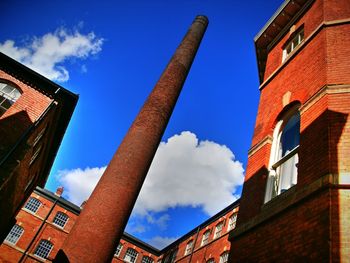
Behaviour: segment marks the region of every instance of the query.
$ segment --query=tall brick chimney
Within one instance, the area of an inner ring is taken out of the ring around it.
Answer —
[[[145,103],[109,164],[61,249],[56,258],[56,262],[110,262],[126,225],[158,146],[190,68],[208,23],[208,19],[204,16],[197,16]]]

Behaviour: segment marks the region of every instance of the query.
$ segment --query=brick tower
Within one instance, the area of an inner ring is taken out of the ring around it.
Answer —
[[[208,19],[204,16],[197,16],[175,52],[169,63],[135,119],[95,188],[76,223],[56,257],[56,262],[110,262],[126,225],[161,139],[171,115],[195,56],[208,25]]]
[[[252,144],[248,157],[248,163],[236,230],[230,236],[231,245],[230,262],[350,262],[350,116],[350,0],[287,0],[283,4],[255,38],[261,94]]]

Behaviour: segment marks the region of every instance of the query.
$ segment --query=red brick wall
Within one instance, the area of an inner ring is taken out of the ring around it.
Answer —
[[[298,101],[301,105],[301,129],[297,186],[264,205],[264,197],[269,165],[271,141],[255,149],[249,157],[245,181],[242,194],[238,219],[238,228],[242,233],[232,240],[231,260],[235,262],[278,262],[282,260],[286,262],[305,261],[320,262],[345,260],[350,258],[349,240],[350,226],[348,221],[350,208],[347,201],[350,197],[349,191],[341,188],[347,188],[350,183],[350,69],[350,23],[344,22],[325,26],[315,33],[312,38],[307,38],[325,21],[350,19],[350,1],[316,0],[305,14],[296,23],[296,28],[304,24],[305,40],[282,65],[282,48],[288,39],[288,32],[273,48],[268,55],[265,79],[271,78],[262,84],[260,101],[252,145],[255,147],[272,135],[280,115],[289,104]],[[332,183],[338,184],[341,190],[329,188]],[[315,192],[311,190],[322,183],[325,184]],[[252,225],[256,226],[247,232],[242,230]],[[307,192],[309,196],[297,199]],[[266,216],[277,212],[272,218]],[[336,177],[325,177],[330,174]]]
[[[295,25],[296,30],[303,24],[304,28],[305,39],[318,27],[323,20],[323,1],[315,1],[305,15],[296,22]],[[264,81],[269,78],[274,71],[282,64],[282,55],[284,46],[290,37],[289,30],[278,43],[269,51],[266,63],[266,67],[264,77]]]
[[[231,211],[211,223],[207,226],[202,229],[200,229],[197,237],[197,232],[192,235],[185,240],[178,244],[178,251],[176,259],[176,262],[189,262],[190,257],[192,262],[206,262],[209,258],[214,258],[215,262],[219,262],[221,254],[226,251],[230,251],[230,243],[228,240],[228,233],[233,229],[228,230],[229,219],[233,214],[238,212],[238,206]],[[214,238],[215,231],[216,225],[220,222],[224,222],[223,228],[220,237]],[[192,256],[191,254],[185,255],[185,252],[187,244],[190,240],[193,240],[194,248]],[[207,244],[202,246],[202,240],[203,234],[208,230],[210,230],[209,240]]]
[[[124,262],[123,260],[127,251],[128,248],[131,248],[137,251],[138,255],[135,263],[141,263],[142,259],[145,256],[150,257],[155,261],[153,262],[157,262],[157,256],[131,243],[123,239],[120,242],[123,246],[119,256],[114,256],[112,262]]]
[[[268,222],[264,223],[258,227],[240,237],[234,239],[231,245],[231,262],[328,262],[330,255],[329,241],[330,235],[330,228],[329,207],[330,194],[328,190],[321,193],[290,209],[286,210],[277,216],[270,218]]]
[[[16,217],[16,223],[23,227],[24,232],[16,244],[14,245],[4,242],[0,247],[0,261],[18,262],[18,258],[22,256],[23,251],[27,249],[30,243],[33,242],[28,250],[30,254],[27,258],[33,258],[33,262],[38,262],[35,259],[34,252],[39,243],[43,239],[49,240],[53,244],[53,248],[49,255],[49,259],[53,259],[58,251],[61,247],[67,235],[74,224],[77,218],[76,214],[66,210],[62,207],[56,204],[52,211],[51,209],[54,204],[53,202],[37,194],[34,193],[30,195],[43,203],[35,214],[23,208],[19,212]],[[68,215],[69,218],[64,228],[59,227],[52,223],[55,216],[58,211],[60,211]],[[46,222],[40,230],[40,228],[44,220],[49,213],[49,216]],[[33,241],[33,240],[37,232],[40,231],[34,241]]]

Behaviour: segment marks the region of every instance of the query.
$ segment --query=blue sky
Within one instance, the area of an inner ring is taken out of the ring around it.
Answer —
[[[28,1],[4,0],[0,5],[2,12],[1,18],[0,50],[25,64],[71,91],[80,95],[79,101],[53,167],[46,187],[53,192],[60,184],[65,187],[65,197],[79,205],[89,194],[111,158],[138,112],[196,15],[203,14],[209,18],[209,25],[162,141],[146,181],[126,230],[139,238],[160,248],[193,228],[238,198],[240,194],[247,154],[251,141],[259,97],[257,67],[253,39],[283,1],[279,0],[258,1],[218,0],[189,0],[71,1]]]

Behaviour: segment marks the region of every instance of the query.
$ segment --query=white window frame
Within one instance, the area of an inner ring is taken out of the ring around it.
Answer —
[[[53,244],[48,240],[42,239],[39,243],[34,252],[34,254],[35,256],[43,259],[47,259],[49,256],[53,248]],[[44,251],[45,255],[43,257],[42,254],[36,254],[39,253],[43,253]],[[49,246],[49,247],[47,246],[48,244]]]
[[[119,257],[121,252],[123,248],[123,244],[119,243],[115,251],[115,254],[114,255],[118,257]]]
[[[201,246],[203,246],[209,243],[209,239],[211,230],[209,229],[204,232],[202,237]]]
[[[184,255],[188,255],[192,252],[193,246],[193,240],[191,240],[188,242],[187,243]]]
[[[154,261],[155,260],[151,257],[147,256],[143,256],[141,262],[142,263],[153,263]]]
[[[20,90],[13,85],[3,81],[4,80],[0,80],[0,117],[1,116],[16,102],[21,95],[22,94]],[[9,88],[12,90],[10,91],[5,91],[5,88]],[[8,106],[4,105],[6,104],[7,101],[10,105]],[[1,112],[2,110],[3,112],[2,114]]]
[[[66,214],[60,211],[58,211],[55,216],[53,220],[53,224],[63,229],[67,223],[69,219],[69,216]],[[63,215],[63,219],[62,217]]]
[[[6,236],[5,240],[8,244],[9,243],[13,245],[16,245],[19,240],[23,234],[24,232],[24,228],[19,225],[15,224],[12,228],[7,236]]]
[[[237,217],[237,212],[236,212],[232,214],[229,219],[228,227],[228,231],[229,231],[235,228],[236,227]]]
[[[287,59],[299,45],[303,42],[304,38],[304,30],[303,28],[296,33],[296,34],[292,39],[288,40],[288,43],[283,50],[282,61],[283,62]]]
[[[137,260],[138,255],[139,253],[134,249],[129,247],[126,252],[124,257],[124,261],[131,263],[135,263]]]
[[[291,118],[297,114],[299,114],[300,119],[300,114],[297,108],[294,108],[289,111],[287,115],[276,124],[273,134],[273,140],[271,148],[270,158],[269,165],[269,174],[266,186],[265,197],[264,203],[266,203],[282,193],[281,182],[282,182],[283,174],[281,171],[282,166],[289,161],[292,162],[293,160],[296,167],[299,162],[298,155],[299,145],[293,148],[290,152],[285,154],[283,157],[279,157],[280,146],[281,136],[285,126]],[[287,190],[297,183],[297,173],[297,169],[292,172],[296,173],[295,175],[292,175],[292,179],[293,183]],[[300,137],[300,130],[299,135]],[[290,175],[290,173],[287,174]]]
[[[218,223],[215,228],[214,239],[217,238],[219,238],[222,234],[223,229],[224,225],[224,221],[222,221]]]
[[[32,197],[30,197],[26,204],[25,203],[24,209],[30,212],[35,214],[39,209],[42,204],[42,202],[36,198]],[[33,209],[35,210],[32,210]]]
[[[224,263],[228,262],[229,255],[229,251],[225,251],[220,255],[220,259],[219,263]]]

